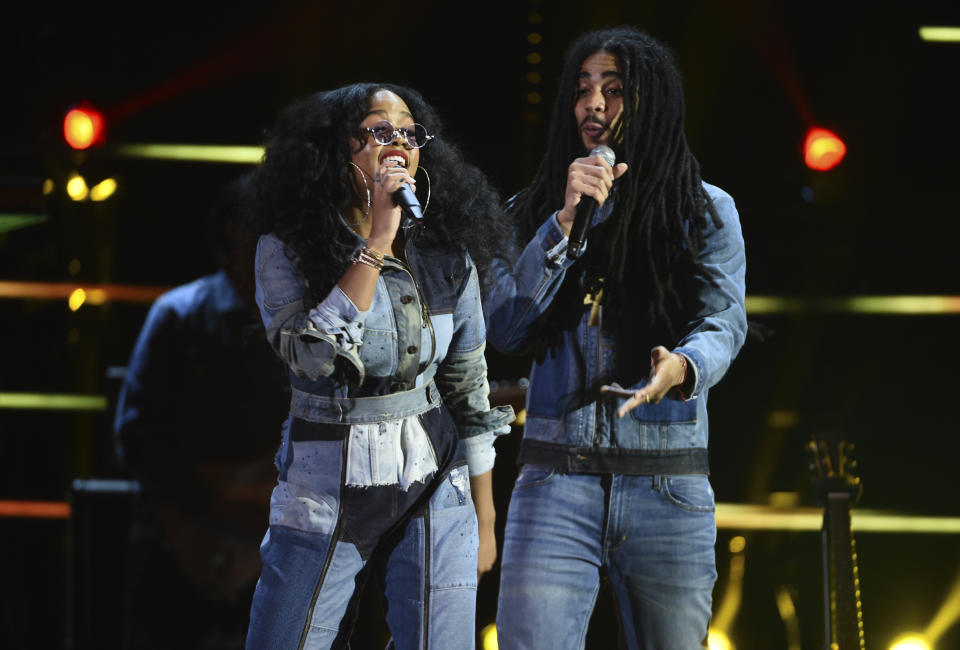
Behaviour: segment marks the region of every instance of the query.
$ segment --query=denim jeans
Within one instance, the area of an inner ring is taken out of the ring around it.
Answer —
[[[606,572],[616,600],[626,647],[656,650],[683,650],[702,647],[706,639],[716,572],[714,546],[716,538],[713,491],[705,475],[648,476],[568,474],[527,465],[522,468],[513,492],[506,523],[497,622],[500,649],[583,649],[589,621],[598,594],[601,572]]]
[[[347,648],[362,584],[371,568],[379,575],[370,585],[383,583],[387,620],[396,650],[430,649],[474,650],[475,608],[477,581],[477,518],[470,493],[466,465],[459,465],[440,481],[418,484],[405,493],[394,487],[370,487],[343,491],[341,516],[333,535],[271,525],[260,549],[264,567],[253,600],[247,650],[277,650]]]

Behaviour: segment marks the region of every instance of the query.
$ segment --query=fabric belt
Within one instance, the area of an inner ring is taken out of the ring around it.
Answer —
[[[518,464],[530,464],[554,468],[565,473],[615,473],[633,475],[709,474],[708,451],[704,448],[693,448],[662,450],[646,450],[599,447],[575,447],[535,440],[523,439],[518,457]]]
[[[339,398],[316,395],[292,388],[290,415],[310,422],[325,423],[343,423],[350,424],[371,423],[408,417],[422,413],[438,406],[443,402],[432,377],[427,384],[407,391],[392,393],[384,395],[358,398]]]

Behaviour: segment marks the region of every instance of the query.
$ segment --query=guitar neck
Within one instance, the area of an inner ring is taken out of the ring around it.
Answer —
[[[851,501],[849,492],[831,492],[827,495],[824,515],[823,538],[824,573],[824,594],[827,648],[842,650],[865,650],[856,549],[852,530],[850,513]]]

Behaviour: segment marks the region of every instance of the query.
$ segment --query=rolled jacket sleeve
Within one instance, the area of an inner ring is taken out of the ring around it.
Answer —
[[[339,287],[335,286],[322,302],[308,311],[305,306],[306,284],[286,252],[284,244],[273,235],[264,235],[259,239],[256,256],[256,299],[270,344],[295,375],[312,379],[333,374],[338,360],[348,363],[362,381],[365,371],[358,351],[362,344],[363,324],[367,312],[359,310]]]
[[[509,433],[510,425],[505,425],[500,429],[465,439],[463,443],[468,466],[469,474],[472,477],[488,472],[494,467],[496,455],[494,443],[497,434]]]
[[[363,330],[364,321],[368,312],[359,310],[352,301],[342,290],[339,286],[335,286],[324,300],[310,311],[308,315],[311,324],[325,336],[333,339],[341,354],[349,354],[353,348],[362,344]]]

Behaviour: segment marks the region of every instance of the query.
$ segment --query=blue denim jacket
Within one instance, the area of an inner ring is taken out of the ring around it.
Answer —
[[[714,282],[698,276],[690,283],[686,303],[697,306],[688,323],[674,325],[680,338],[672,350],[688,358],[688,372],[694,372],[694,384],[685,401],[673,390],[658,404],[641,404],[621,419],[616,417],[616,408],[623,399],[600,395],[598,386],[615,382],[635,390],[648,383],[649,350],[656,345],[671,345],[641,328],[628,334],[641,344],[644,355],[636,360],[638,380],[630,382],[612,375],[615,359],[623,366],[622,351],[617,349],[603,327],[588,325],[590,308],[586,308],[575,331],[565,329],[559,352],[546,355],[532,364],[520,461],[555,467],[566,471],[647,474],[708,473],[707,451],[708,437],[707,406],[709,388],[719,381],[744,342],[746,331],[745,298],[745,252],[738,216],[733,199],[719,188],[704,183],[724,227],[715,229],[710,219],[699,261],[711,272]],[[495,284],[484,301],[489,341],[507,354],[527,351],[538,335],[537,324],[557,294],[568,268],[575,262],[566,256],[566,239],[552,214],[521,254],[512,270],[502,266],[494,272]],[[612,208],[612,199],[596,211],[593,226],[606,219]]]
[[[485,332],[476,271],[466,253],[419,247],[412,241],[405,248],[407,263],[387,257],[369,310],[361,312],[337,286],[318,306],[310,303],[306,285],[277,236],[265,234],[258,243],[256,262],[256,297],[269,341],[288,367],[292,390],[291,413],[283,428],[283,442],[277,458],[281,481],[287,481],[298,437],[296,426],[326,427],[327,433],[306,434],[312,440],[343,429],[343,425],[369,424],[413,416],[443,404],[452,415],[474,476],[493,466],[493,433],[508,431],[514,413],[508,408],[489,409],[485,356]]]

